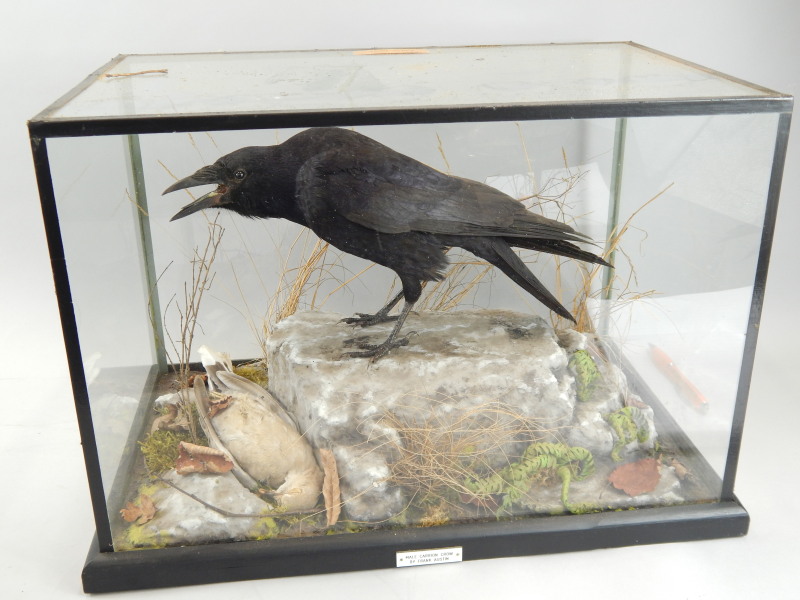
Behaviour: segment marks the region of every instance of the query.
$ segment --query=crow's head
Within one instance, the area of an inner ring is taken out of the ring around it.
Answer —
[[[203,167],[193,174],[174,183],[162,193],[165,194],[179,190],[197,186],[215,184],[215,189],[203,195],[184,207],[170,219],[173,221],[207,208],[226,208],[251,216],[255,216],[248,210],[251,193],[248,193],[249,184],[253,174],[257,169],[256,148],[243,148],[220,158],[214,164]]]

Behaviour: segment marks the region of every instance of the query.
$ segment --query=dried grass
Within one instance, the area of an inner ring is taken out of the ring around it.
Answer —
[[[473,495],[465,484],[465,480],[485,477],[518,460],[529,444],[552,438],[557,432],[545,428],[540,421],[523,415],[512,407],[498,401],[484,403],[455,414],[436,410],[435,405],[425,417],[408,417],[409,411],[397,411],[384,416],[379,423],[398,432],[398,438],[390,442],[396,459],[391,466],[390,483],[406,488],[417,500],[451,498],[458,504],[458,494]]]
[[[332,296],[360,277],[375,265],[370,264],[357,273],[350,273],[343,279],[334,273],[335,267],[348,274],[342,262],[342,254],[331,248],[330,244],[318,238],[309,229],[304,229],[295,238],[283,258],[278,287],[270,300],[264,332],[268,335],[276,323],[292,315],[304,305],[313,310],[323,307]],[[336,283],[332,289],[328,290],[325,284]],[[288,266],[293,259],[298,265],[293,267]]]
[[[281,289],[286,291],[282,303],[278,293],[270,304],[269,321],[276,323],[296,312],[312,277],[316,275],[317,282],[315,288],[318,289],[325,263],[326,254],[331,244],[317,238],[308,257],[304,259],[296,269],[284,269],[281,275]],[[293,278],[286,284],[289,274],[293,274]],[[311,302],[313,308],[315,304],[315,295]]]
[[[671,183],[635,210],[621,226],[614,227],[607,241],[601,257],[611,264],[615,265],[615,258],[618,251],[626,258],[630,268],[627,279],[623,281],[616,274],[608,280],[600,290],[596,288],[596,281],[598,277],[606,268],[601,265],[582,265],[582,284],[573,300],[573,314],[576,319],[575,330],[590,333],[596,331],[588,310],[588,302],[589,298],[601,296],[606,299],[610,299],[612,286],[615,281],[620,284],[616,299],[617,309],[621,308],[622,304],[642,299],[656,294],[655,290],[632,292],[632,286],[636,279],[636,273],[633,262],[630,257],[621,247],[621,241],[632,225],[634,220],[641,211],[669,190],[673,183]]]

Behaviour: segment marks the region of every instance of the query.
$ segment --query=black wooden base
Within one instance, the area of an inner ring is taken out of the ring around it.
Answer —
[[[99,552],[96,538],[92,545],[82,575],[85,593],[94,593],[361,570],[396,567],[395,553],[399,551],[462,546],[464,560],[543,554],[627,546],[742,536],[747,534],[750,516],[736,499],[726,502],[630,510],[582,515],[550,516],[498,522],[487,522],[436,527],[387,530],[360,533],[120,552]]]

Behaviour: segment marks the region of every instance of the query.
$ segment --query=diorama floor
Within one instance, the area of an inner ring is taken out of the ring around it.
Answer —
[[[575,521],[577,529],[591,525],[580,525],[574,517],[581,514],[607,512],[605,517],[596,514],[599,523],[607,525],[615,518],[614,512],[622,511],[631,521],[641,517],[646,523],[659,518],[649,515],[632,515],[630,509],[684,505],[696,518],[708,509],[711,519],[720,520],[711,504],[720,481],[693,447],[680,448],[689,441],[668,433],[675,424],[668,425],[657,417],[653,436],[659,444],[658,462],[651,458],[652,450],[632,450],[614,461],[608,456],[597,454],[586,479],[578,476],[568,485],[569,505],[562,504],[560,481],[555,473],[533,485],[527,496],[528,504],[503,511],[496,505],[479,509],[475,502],[459,504],[454,497],[433,510],[414,505],[412,498],[403,502],[402,513],[393,519],[380,519],[373,523],[348,518],[347,500],[338,526],[326,527],[324,503],[306,514],[281,517],[280,509],[271,513],[272,528],[265,531],[261,514],[256,508],[252,518],[226,518],[221,510],[249,506],[258,501],[230,475],[189,474],[181,476],[172,469],[164,473],[160,482],[147,473],[140,453],[135,449],[133,464],[113,485],[122,487],[122,494],[111,492],[112,533],[115,547],[118,551],[195,545],[202,554],[202,544],[218,542],[333,535],[364,531],[392,530],[396,537],[403,529],[438,528],[424,519],[433,514],[438,525],[473,523],[496,524],[512,521],[519,533],[526,527],[537,528],[537,521],[550,515],[571,516],[552,526],[570,529],[569,520]],[[655,471],[657,482],[645,493],[635,492],[633,497],[611,487],[608,479],[614,469],[638,459],[662,466]],[[141,491],[146,489],[156,503],[156,519],[146,527],[126,522],[117,514],[128,502],[137,502]],[[153,398],[172,393],[176,384],[174,373],[166,373],[155,378]],[[143,431],[136,444],[146,439],[157,413],[146,404]],[[221,508],[217,511],[209,510],[190,497],[192,493]],[[674,462],[692,475],[677,477],[675,468],[668,466]],[[390,543],[389,555],[403,544],[397,540]],[[158,576],[158,581],[180,580],[167,574]],[[90,590],[94,578],[105,579],[99,572],[87,579]],[[618,545],[615,534],[608,534],[608,545]],[[162,504],[171,506],[169,517],[162,514]],[[366,540],[353,542],[354,547],[362,547]],[[588,539],[585,544],[577,543],[578,547],[592,547]],[[499,500],[500,493],[484,501]],[[498,521],[493,513],[496,509],[502,518]],[[137,566],[139,558],[127,557]],[[210,524],[205,528],[197,524],[205,521]],[[116,569],[126,562],[123,556]],[[447,538],[446,530],[438,534]],[[698,503],[705,506],[689,508]]]

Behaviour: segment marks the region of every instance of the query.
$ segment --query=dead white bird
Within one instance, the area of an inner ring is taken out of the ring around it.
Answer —
[[[322,488],[323,474],[316,461],[312,447],[301,434],[293,418],[268,391],[247,379],[228,371],[223,363],[214,372],[214,381],[220,392],[210,397],[200,377],[195,379],[195,398],[203,427],[212,444],[227,453],[235,464],[233,472],[246,487],[253,488],[261,481],[274,490],[275,503],[289,510],[305,510],[316,506]],[[212,356],[212,352],[207,350],[205,358]],[[217,403],[217,408],[212,410],[212,403]],[[212,381],[211,371],[206,368]]]

